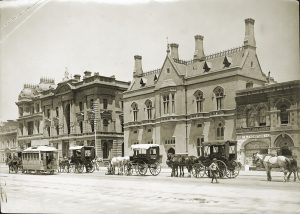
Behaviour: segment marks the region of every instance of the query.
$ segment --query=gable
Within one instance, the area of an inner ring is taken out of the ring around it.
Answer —
[[[259,80],[266,82],[266,77],[263,73],[257,56],[255,52],[249,52],[245,61],[242,66],[242,68],[239,72],[239,74],[244,76]]]
[[[58,86],[55,91],[55,94],[63,94],[71,92],[72,89],[71,88],[68,84],[64,84],[59,86]]]
[[[166,87],[179,85],[183,84],[183,75],[180,75],[178,71],[178,69],[175,64],[171,61],[173,60],[168,57],[170,56],[167,56],[162,67],[156,83],[156,88],[161,88]],[[181,72],[180,73],[183,72],[181,68]]]

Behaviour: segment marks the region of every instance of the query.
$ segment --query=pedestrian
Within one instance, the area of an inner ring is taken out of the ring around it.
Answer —
[[[217,184],[218,183],[219,183],[217,179],[217,173],[219,169],[217,163],[217,159],[215,158],[213,158],[213,161],[209,167],[211,173],[211,177],[212,177],[211,183],[213,183],[214,178],[215,179]]]

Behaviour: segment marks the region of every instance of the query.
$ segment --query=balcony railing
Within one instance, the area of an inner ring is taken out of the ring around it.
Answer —
[[[238,128],[236,129],[236,133],[240,133],[251,132],[259,132],[270,131],[270,127],[268,126],[265,126],[261,127],[252,127],[242,128]]]

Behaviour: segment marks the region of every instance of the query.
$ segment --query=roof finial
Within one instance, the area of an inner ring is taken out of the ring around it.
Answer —
[[[169,55],[170,52],[168,40],[168,37],[166,37],[167,45],[167,52]]]

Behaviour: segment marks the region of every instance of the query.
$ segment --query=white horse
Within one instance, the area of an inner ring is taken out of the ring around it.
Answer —
[[[127,156],[125,157],[113,157],[111,161],[112,172],[114,175],[116,171],[116,167],[117,169],[118,175],[123,173],[125,171],[125,167],[129,161],[129,157]]]
[[[267,173],[267,177],[268,181],[271,181],[271,169],[274,168],[281,168],[284,173],[284,179],[285,183],[288,179],[287,178],[287,173],[291,171],[291,160],[288,158],[284,156],[273,156],[268,154],[264,154],[254,153],[253,155],[254,163],[257,163],[257,161],[260,161],[263,165],[264,166]]]

